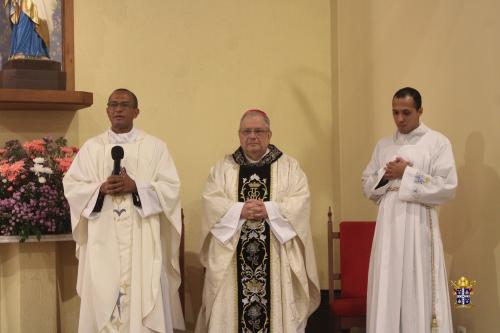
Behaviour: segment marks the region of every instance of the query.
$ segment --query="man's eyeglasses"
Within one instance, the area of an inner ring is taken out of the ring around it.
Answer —
[[[120,107],[124,109],[126,109],[133,108],[133,104],[129,102],[109,102],[108,101],[107,106],[112,109],[116,109]]]
[[[239,132],[241,134],[244,136],[248,136],[252,134],[253,133],[257,136],[261,137],[268,133],[270,131],[267,129],[262,129],[256,128],[258,129],[240,129]]]

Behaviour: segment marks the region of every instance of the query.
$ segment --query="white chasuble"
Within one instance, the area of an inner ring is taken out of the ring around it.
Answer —
[[[383,139],[376,145],[372,158],[362,175],[364,195],[379,205],[377,220],[370,261],[367,304],[367,333],[430,333],[434,315],[438,333],[453,333],[450,306],[450,302],[443,250],[438,221],[437,207],[453,198],[457,184],[456,169],[450,141],[445,137],[422,124],[418,128],[406,135],[397,132],[393,137]],[[392,180],[387,183],[381,182],[385,165],[399,156],[411,163],[406,168],[402,179]]]
[[[270,188],[268,202],[273,202],[282,217],[281,221],[288,221],[292,232],[283,231],[281,241],[276,237],[279,226],[266,234],[269,239],[269,262],[270,268],[269,279],[270,295],[261,299],[262,302],[270,302],[268,318],[270,321],[268,330],[255,330],[255,332],[275,332],[292,333],[303,332],[309,316],[318,306],[320,301],[319,285],[309,222],[310,208],[307,180],[296,160],[284,154],[270,165]],[[234,207],[238,207],[240,167],[230,154],[212,168],[203,193],[204,213],[203,220],[201,262],[206,269],[202,305],[196,327],[198,333],[226,333],[241,332],[237,329],[249,323],[242,324],[238,314],[239,308],[259,298],[260,282],[238,275],[238,243],[244,238],[256,237],[251,225],[238,225],[234,235],[226,242],[220,241],[211,231]],[[238,292],[238,283],[244,283],[248,287],[239,297]],[[253,307],[243,315],[251,317],[259,312]],[[270,217],[265,223],[272,224],[274,219]],[[286,236],[291,234],[296,235],[290,239]],[[236,217],[236,225],[239,218],[239,213]],[[243,332],[253,332],[251,329]]]
[[[76,244],[76,255],[79,260],[77,290],[81,300],[79,331],[83,333],[102,332],[172,332],[173,328],[185,329],[178,291],[180,285],[179,252],[181,225],[179,189],[180,185],[174,164],[165,144],[159,140],[135,129],[136,134],[131,142],[120,142],[125,152],[121,165],[137,184],[147,184],[157,205],[161,206],[161,212],[145,216],[142,209],[133,206],[132,195],[118,196],[105,195],[101,211],[86,218],[84,212],[102,184],[112,172],[111,148],[117,144],[110,142],[108,132],[89,140],[82,147],[63,180],[66,196],[70,205],[73,234]]]

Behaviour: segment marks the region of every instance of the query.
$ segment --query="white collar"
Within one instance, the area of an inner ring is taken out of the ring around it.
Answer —
[[[406,134],[400,133],[398,130],[394,135],[394,141],[399,144],[414,144],[424,135],[431,130],[425,125],[421,122],[417,128]]]
[[[113,132],[110,128],[108,131],[108,138],[111,144],[121,144],[132,143],[136,141],[138,135],[138,131],[133,127],[129,132],[125,133],[117,133]]]
[[[250,158],[245,154],[245,158],[252,164],[258,163],[260,161],[268,154],[270,150],[268,149],[270,148],[267,148],[265,154],[258,160],[253,160]]]

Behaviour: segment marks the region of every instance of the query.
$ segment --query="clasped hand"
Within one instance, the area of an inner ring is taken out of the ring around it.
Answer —
[[[267,211],[264,204],[262,200],[252,199],[250,199],[245,202],[241,212],[241,217],[247,220],[255,220],[264,219],[268,217]]]
[[[402,178],[405,170],[407,166],[411,166],[411,163],[405,160],[400,157],[397,157],[396,159],[392,161],[387,163],[385,167],[385,173],[383,178],[390,180],[398,179]]]
[[[100,188],[100,192],[106,195],[122,195],[130,193],[137,191],[137,189],[135,181],[129,177],[125,169],[126,168],[122,168],[119,175],[112,175],[108,177],[106,181],[102,184]]]

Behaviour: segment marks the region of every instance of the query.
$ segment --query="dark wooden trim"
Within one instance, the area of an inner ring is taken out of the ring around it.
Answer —
[[[88,107],[93,104],[93,94],[88,92],[79,91],[75,91],[75,73],[74,50],[74,0],[61,0],[62,12],[62,68],[66,75],[66,90],[48,90],[26,89],[0,89],[0,111],[5,110],[55,111],[74,111]]]
[[[40,90],[18,89],[0,89],[0,110],[30,110],[45,111],[50,110],[59,111],[74,111],[88,107],[93,104],[93,94],[88,92],[76,91],[52,90]]]
[[[62,34],[63,44],[62,56],[63,62],[63,71],[66,72],[66,90],[71,91],[75,91],[75,74],[74,51],[74,0],[62,0],[62,12],[63,30]]]
[[[332,210],[330,206],[327,214],[328,218],[327,224],[328,246],[328,273],[329,295],[330,303],[334,298],[334,283],[335,277],[333,263],[334,263],[333,242],[333,236],[332,238],[333,231]]]

